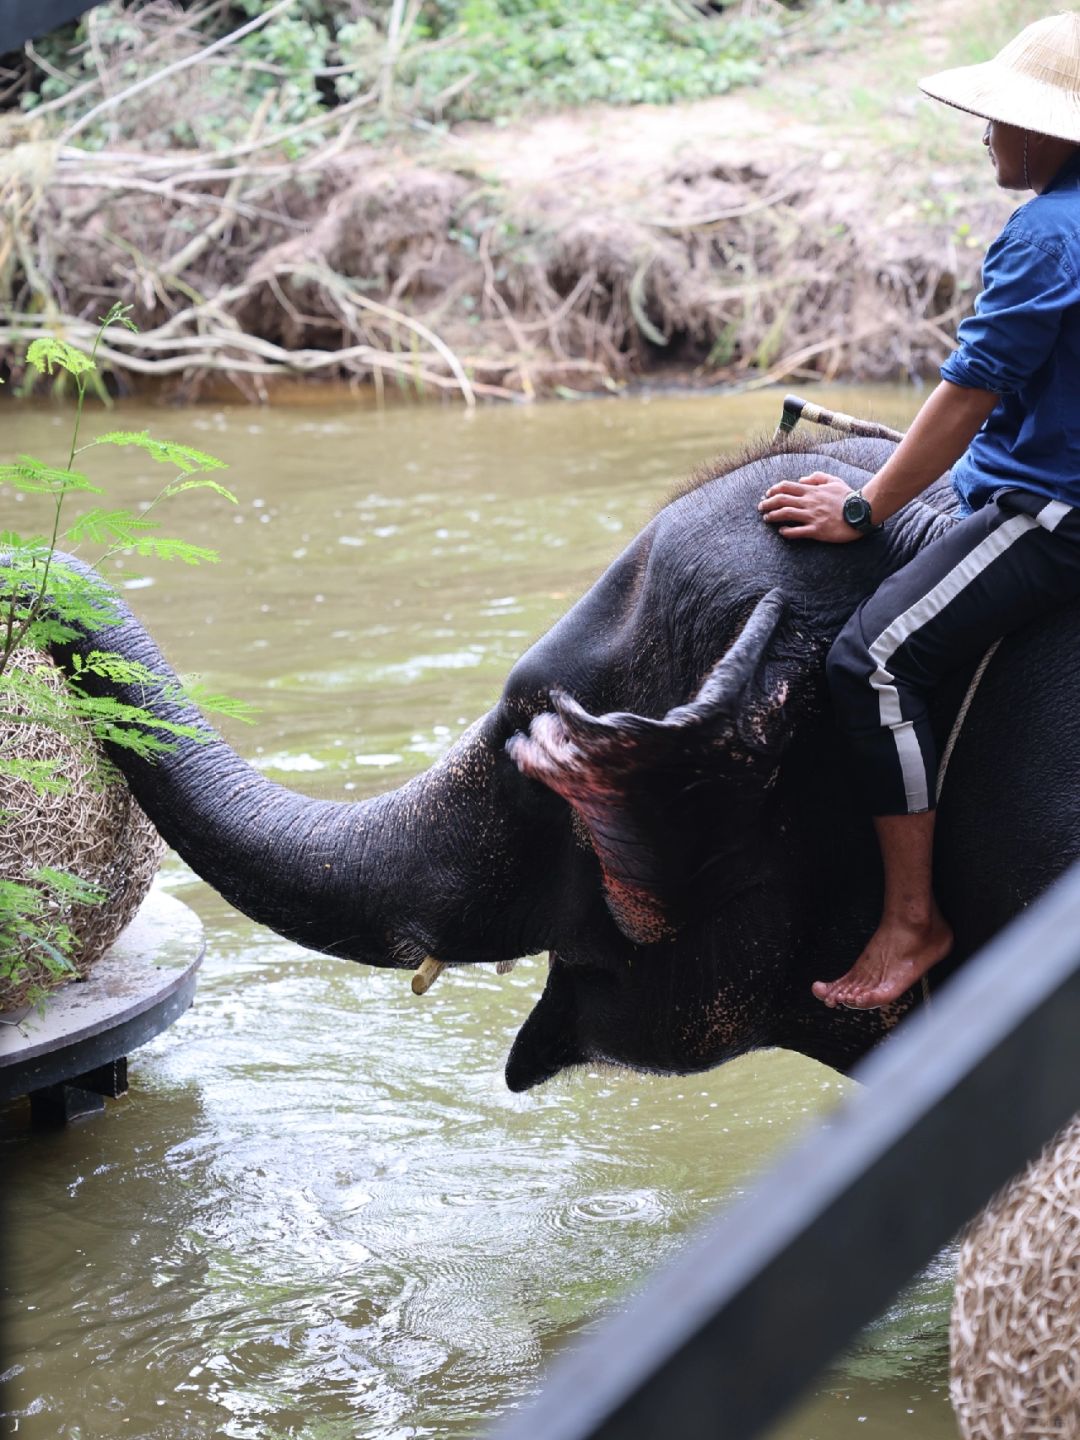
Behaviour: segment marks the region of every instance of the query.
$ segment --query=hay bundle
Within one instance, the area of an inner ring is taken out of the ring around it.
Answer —
[[[165,847],[121,779],[110,772],[92,737],[71,739],[46,724],[26,722],[27,707],[16,697],[6,696],[0,716],[0,756],[8,760],[57,762],[57,773],[65,783],[61,793],[42,793],[29,781],[0,774],[0,879],[25,882],[43,866],[78,877],[105,892],[101,904],[64,904],[48,893],[46,937],[65,924],[78,939],[72,959],[82,976],[117,937],[147,893]],[[0,1011],[17,1008],[43,989],[57,983],[44,958],[43,947],[27,944],[18,957],[24,962],[16,979],[0,977]],[[45,656],[22,650],[13,661],[21,671],[34,674],[58,695],[65,688],[61,675]]]
[[[1046,1147],[1038,1159],[994,1198],[966,1235],[962,1245],[951,1325],[951,1399],[964,1440],[1037,1440],[1080,1436],[1080,1120],[1078,1116]]]

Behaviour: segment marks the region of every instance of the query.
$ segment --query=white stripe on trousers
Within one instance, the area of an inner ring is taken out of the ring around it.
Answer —
[[[870,685],[877,691],[881,724],[892,730],[903,777],[909,814],[926,810],[930,807],[929,782],[913,723],[904,720],[893,675],[887,670],[887,663],[901,646],[930,621],[1022,536],[1038,526],[1054,531],[1071,508],[1059,501],[1049,501],[1034,517],[1026,514],[1017,515],[1005,522],[971,551],[930,591],[895,619],[869,648],[869,654],[877,668],[870,677]]]

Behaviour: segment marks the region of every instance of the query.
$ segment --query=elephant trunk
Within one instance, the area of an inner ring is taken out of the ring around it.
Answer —
[[[235,908],[304,947],[377,963],[389,963],[387,938],[373,918],[379,887],[372,869],[400,874],[402,867],[383,854],[377,867],[366,842],[378,834],[385,850],[395,830],[388,797],[358,805],[316,801],[271,782],[235,754],[223,741],[182,742],[176,751],[149,762],[110,746],[111,758],[123,772],[135,796],[168,844]],[[418,963],[405,954],[399,963]]]
[[[101,586],[115,622],[86,627],[76,638],[52,645],[53,659],[71,673],[75,653],[85,658],[95,651],[118,655],[149,672],[153,680],[118,681],[82,667],[78,682],[85,691],[148,710],[163,726],[158,733],[172,748],[150,758],[108,741],[105,747],[141,806],[169,845],[205,880],[242,913],[307,948],[383,966],[416,967],[434,944],[433,924],[416,910],[432,892],[432,858],[426,855],[426,817],[436,808],[446,815],[446,763],[397,791],[362,803],[316,801],[269,781],[219,738],[193,706],[176,695],[177,680],[150,637],[118,598]],[[196,728],[201,738],[174,738],[176,725]],[[92,578],[93,572],[67,556],[62,564]],[[475,729],[454,747],[458,752],[474,746]]]

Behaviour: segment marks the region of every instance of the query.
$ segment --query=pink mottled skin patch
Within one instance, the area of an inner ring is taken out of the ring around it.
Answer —
[[[672,938],[676,932],[666,919],[663,907],[650,892],[617,879],[600,863],[608,905],[621,930],[637,944],[646,945]]]
[[[547,711],[533,719],[528,735],[516,734],[508,743],[508,753],[522,773],[545,784],[568,803],[585,828],[600,864],[607,905],[622,932],[636,944],[652,944],[671,937],[675,933],[667,920],[662,902],[649,890],[618,875],[613,867],[614,855],[602,837],[626,797],[623,787],[609,769],[601,768],[600,755],[591,753],[571,738],[561,717]],[[613,736],[595,746],[609,764],[612,752],[630,747]]]
[[[529,735],[515,734],[508,743],[508,753],[522,773],[545,784],[577,808],[585,809],[590,799],[608,801],[621,790],[569,734],[562,718],[551,712],[545,712],[532,719]]]

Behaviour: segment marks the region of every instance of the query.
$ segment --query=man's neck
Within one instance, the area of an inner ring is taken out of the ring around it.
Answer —
[[[1080,171],[1080,146],[1067,141],[1053,141],[1048,143],[1041,158],[1040,173],[1032,187],[1036,194],[1043,194]]]

